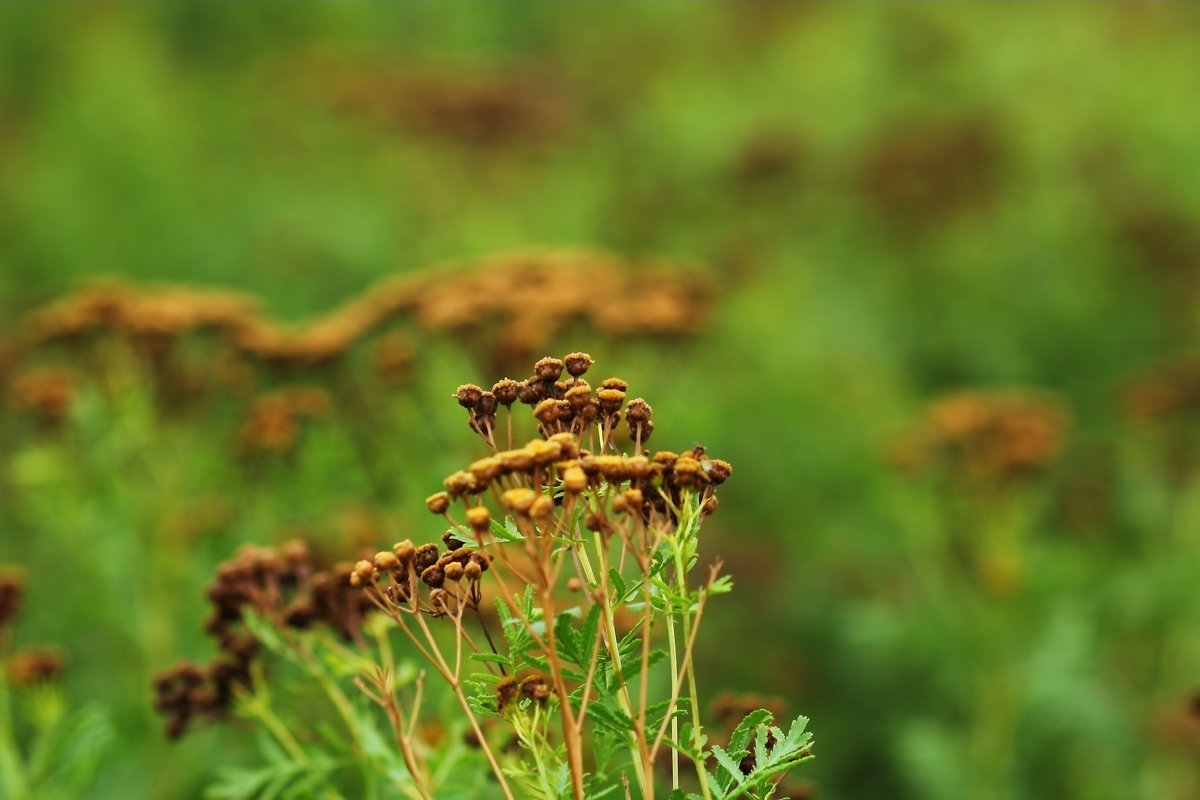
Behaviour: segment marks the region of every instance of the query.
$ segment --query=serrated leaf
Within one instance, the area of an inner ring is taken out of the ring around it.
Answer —
[[[770,711],[763,709],[758,709],[748,713],[736,727],[731,735],[728,748],[732,752],[746,752],[753,736],[760,725],[769,725],[775,719]]]
[[[510,659],[503,655],[492,653],[472,653],[469,657],[478,662],[499,664],[505,666],[511,666]]]
[[[508,543],[524,541],[524,537],[511,519],[506,516],[502,522],[494,519],[490,520],[489,528],[494,537],[500,542]],[[474,544],[474,540],[467,540],[467,544]]]

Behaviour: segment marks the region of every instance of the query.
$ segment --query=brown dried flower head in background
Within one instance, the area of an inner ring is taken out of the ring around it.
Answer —
[[[18,375],[10,385],[10,400],[16,408],[32,415],[43,427],[52,429],[60,426],[69,415],[71,404],[76,392],[76,379],[70,371],[58,368],[41,368]]]
[[[16,567],[5,565],[0,567],[0,670],[3,674],[3,679],[17,688],[55,680],[61,675],[65,659],[59,649],[41,646],[26,647],[10,655],[8,651],[13,628],[21,612],[26,585],[25,573]]]
[[[928,406],[919,425],[894,445],[891,455],[896,466],[912,471],[943,469],[951,477],[1002,485],[1045,468],[1056,460],[1063,450],[1069,419],[1061,405],[1051,397],[1023,392],[960,391],[941,396]]]
[[[0,569],[0,632],[2,632],[13,624],[20,613],[26,582],[23,572],[13,567],[6,566]]]
[[[295,539],[279,548],[242,547],[234,558],[220,565],[206,593],[213,610],[204,628],[217,644],[220,653],[216,659],[204,666],[184,661],[158,675],[155,680],[155,709],[167,716],[166,733],[172,739],[185,732],[192,717],[219,717],[228,711],[238,690],[251,685],[253,663],[259,652],[260,643],[245,627],[244,615],[251,611],[279,628],[302,630],[324,625],[344,639],[357,639],[364,617],[372,607],[351,585],[352,565],[340,564],[323,571],[313,567],[306,544]]]
[[[1126,387],[1124,398],[1124,407],[1129,418],[1138,424],[1153,425],[1165,425],[1200,416],[1200,360],[1190,359],[1166,364],[1136,377]]]
[[[240,436],[241,449],[244,454],[273,453],[285,453],[291,451],[296,444],[304,422],[327,416],[331,407],[329,397],[323,389],[309,386],[291,386],[263,395],[256,399],[249,409]]]
[[[712,292],[698,276],[663,263],[631,263],[600,251],[533,250],[499,255],[390,278],[315,319],[299,325],[283,325],[262,314],[255,299],[229,291],[173,286],[137,286],[115,282],[86,288],[30,313],[0,348],[5,373],[29,368],[42,351],[79,345],[107,336],[128,342],[143,361],[167,409],[202,395],[209,386],[218,393],[253,385],[252,366],[294,382],[299,372],[337,388],[338,368],[353,347],[374,336],[373,369],[389,386],[407,383],[424,337],[450,336],[462,342],[479,364],[494,374],[512,370],[573,326],[608,337],[678,337],[696,333],[704,324]],[[63,384],[23,386],[20,401],[48,418],[63,414]],[[204,348],[176,347],[183,338],[203,336]]]

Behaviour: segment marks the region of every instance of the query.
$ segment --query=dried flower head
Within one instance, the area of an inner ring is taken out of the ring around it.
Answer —
[[[1037,394],[1014,392],[987,393],[963,391],[943,396],[930,404],[920,425],[900,442],[893,456],[898,464],[911,468],[941,465],[953,476],[999,483],[1006,483],[1046,467],[1056,459],[1063,448],[1068,418],[1055,399]]]

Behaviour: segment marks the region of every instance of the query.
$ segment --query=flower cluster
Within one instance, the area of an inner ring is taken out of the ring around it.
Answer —
[[[25,686],[56,679],[63,671],[64,661],[61,652],[54,648],[39,646],[25,647],[10,655],[7,651],[12,629],[20,615],[26,582],[23,573],[11,567],[2,567],[0,571],[0,652],[5,680],[13,686]]]
[[[477,149],[509,148],[543,144],[558,137],[573,117],[564,92],[544,75],[527,74],[472,76],[414,69],[409,65],[372,64],[369,68],[340,63],[332,65],[323,64],[321,72],[313,77],[324,102],[335,107],[340,115],[351,115],[379,127],[409,131]]]
[[[301,386],[291,386],[259,396],[249,408],[240,435],[241,450],[247,455],[261,453],[283,453],[291,450],[295,445],[305,421],[319,418],[328,415],[331,406],[329,398],[325,391],[317,387]]]
[[[898,443],[892,454],[896,465],[913,471],[942,466],[950,474],[1000,485],[1035,472],[1051,464],[1062,453],[1068,421],[1065,411],[1051,398],[1030,393],[1008,392],[992,393],[961,391],[940,397],[928,406],[921,423]]]
[[[523,382],[504,379],[487,392],[470,383],[459,387],[454,397],[469,412],[469,425],[486,440],[495,452],[446,477],[445,490],[426,499],[432,512],[445,514],[453,500],[463,500],[469,526],[477,535],[486,534],[489,523],[486,507],[470,500],[493,491],[504,511],[517,519],[545,521],[569,498],[604,485],[613,490],[611,503],[588,512],[585,524],[594,531],[612,528],[605,513],[628,514],[644,522],[671,517],[684,489],[699,491],[716,507],[711,489],[725,481],[733,471],[728,462],[708,457],[703,446],[681,454],[666,450],[644,455],[643,446],[654,430],[651,407],[642,397],[625,402],[629,384],[621,378],[606,378],[595,391],[582,376],[594,362],[589,354],[576,352],[561,359],[546,357],[534,364],[534,374]],[[511,412],[517,400],[530,406],[541,437],[519,448],[500,450],[495,443],[496,417],[499,405]],[[616,454],[613,436],[623,415],[635,455]]]
[[[1194,361],[1175,361],[1140,376],[1130,383],[1125,392],[1125,407],[1130,418],[1139,423],[1167,423],[1188,418],[1200,412],[1200,364]]]
[[[358,560],[350,576],[350,585],[370,589],[366,594],[372,603],[396,612],[424,613],[436,617],[452,615],[467,607],[478,611],[480,597],[479,582],[483,573],[489,569],[491,558],[482,551],[463,546],[461,541],[448,535],[445,540],[448,549],[441,553],[437,545],[431,543],[415,546],[408,540],[395,544],[390,551],[381,551],[371,559]]]
[[[251,684],[253,665],[261,644],[245,627],[245,614],[251,611],[279,627],[305,629],[324,624],[347,640],[357,637],[365,614],[372,606],[351,585],[352,566],[343,563],[326,570],[315,570],[306,547],[301,541],[292,541],[279,548],[244,547],[230,560],[220,565],[206,593],[213,610],[204,628],[220,649],[220,655],[205,667],[185,660],[155,677],[155,708],[167,717],[166,732],[171,739],[183,735],[193,717],[218,717],[228,710],[238,690]]]
[[[64,369],[54,368],[39,368],[18,375],[11,384],[10,393],[12,404],[18,409],[30,414],[44,427],[55,428],[65,420],[69,412],[72,399],[75,393],[75,380],[72,374]]]

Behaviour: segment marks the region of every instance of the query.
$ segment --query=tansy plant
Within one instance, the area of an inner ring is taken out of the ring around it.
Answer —
[[[766,709],[749,712],[723,744],[711,743],[702,723],[693,654],[708,602],[732,588],[717,563],[693,576],[702,521],[717,508],[715,489],[731,475],[732,466],[697,447],[684,453],[646,450],[653,428],[651,405],[641,398],[626,401],[627,382],[611,377],[594,388],[584,378],[592,357],[575,353],[538,361],[529,380],[501,380],[489,391],[467,383],[454,394],[492,453],[449,476],[426,505],[446,523],[441,545],[406,540],[355,564],[313,571],[302,548],[245,551],[221,569],[210,595],[215,609],[210,626],[226,655],[206,668],[184,664],[159,679],[159,707],[167,714],[169,731],[178,735],[194,713],[219,713],[232,704],[262,725],[269,768],[228,773],[213,797],[257,797],[268,788],[282,796],[339,796],[353,772],[361,794],[443,800],[450,797],[574,798],[624,797],[719,800],[772,797],[783,774],[812,756],[805,717],[780,728]],[[282,656],[327,694],[344,730],[284,723],[272,707],[265,666],[255,657],[262,645]],[[515,405],[530,405],[539,437],[514,448]],[[442,698],[434,727],[423,717]]]

